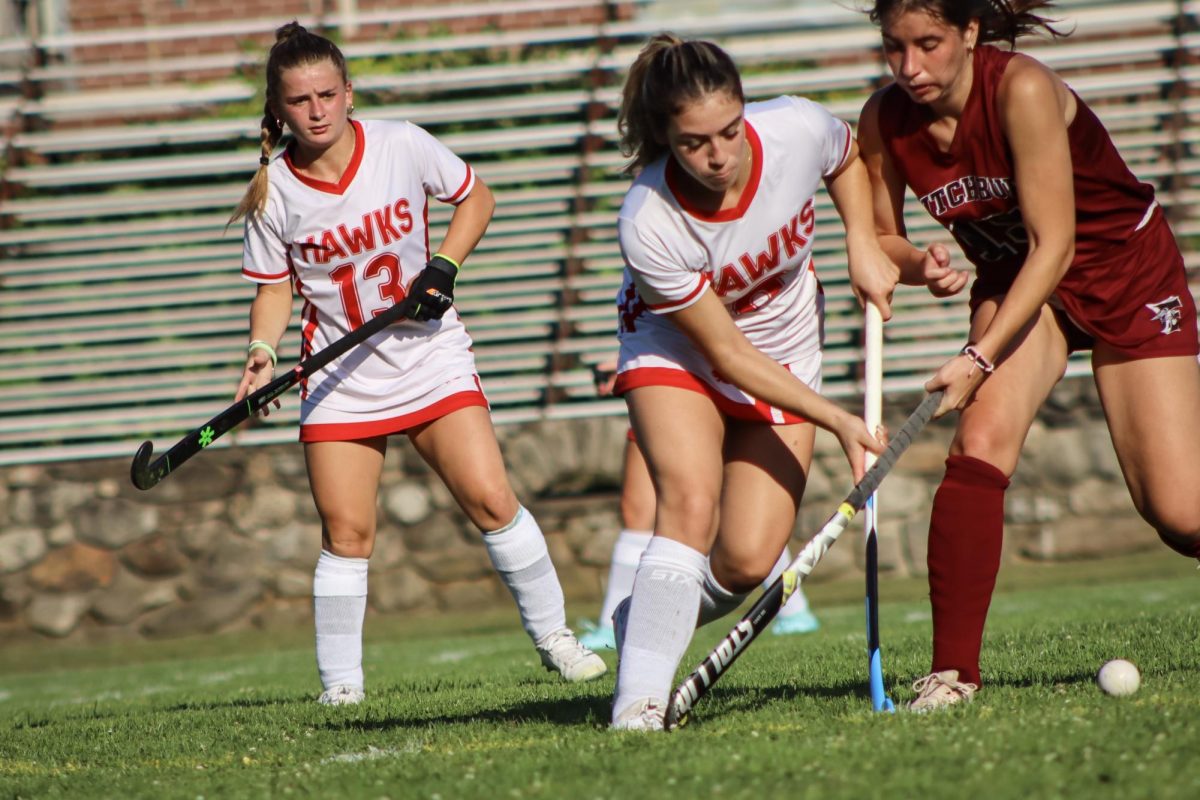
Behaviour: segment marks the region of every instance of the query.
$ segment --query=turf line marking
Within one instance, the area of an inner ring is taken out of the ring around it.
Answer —
[[[410,740],[400,747],[378,748],[368,745],[366,751],[336,754],[322,759],[320,763],[324,764],[331,763],[354,763],[417,754],[423,751],[424,743],[419,740]]]

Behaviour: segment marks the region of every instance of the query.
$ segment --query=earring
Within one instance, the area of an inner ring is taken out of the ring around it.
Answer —
[[[275,120],[276,127],[281,130],[283,129],[283,124],[281,120],[277,118]]]
[[[355,111],[355,107],[353,103],[352,103],[348,106],[347,113],[349,115],[353,115],[354,111]]]

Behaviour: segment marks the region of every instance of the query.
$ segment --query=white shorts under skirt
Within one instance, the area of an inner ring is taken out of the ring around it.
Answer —
[[[302,402],[300,442],[335,441],[348,441],[400,433],[414,427],[437,419],[462,408],[473,406],[489,407],[477,374],[453,377],[414,401],[374,411],[364,412],[342,410],[306,402]]]
[[[676,330],[660,330],[622,334],[614,394],[620,395],[635,388],[650,386],[669,386],[693,391],[708,396],[719,410],[731,418],[779,425],[806,422],[804,418],[765,403],[744,392],[718,375],[707,360],[683,333]],[[816,392],[820,393],[822,354],[819,347],[810,354],[781,365]]]

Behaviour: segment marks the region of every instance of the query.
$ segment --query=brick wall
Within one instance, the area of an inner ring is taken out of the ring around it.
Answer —
[[[326,3],[313,0],[106,0],[102,4],[92,0],[71,0],[69,14],[71,29],[76,32],[194,23],[208,23],[218,19],[225,20],[294,15],[321,14]],[[394,5],[406,5],[402,0]]]
[[[224,53],[263,51],[273,39],[269,28],[297,17],[335,19],[340,11],[338,0],[104,0],[64,0],[68,5],[69,35],[119,30],[131,32],[128,40],[121,43],[81,45],[48,54],[48,62],[83,67],[88,64],[110,64],[115,61],[140,62]],[[615,0],[606,7],[567,7],[552,10],[515,13],[503,11],[507,0],[472,0],[471,5],[496,5],[496,12],[424,23],[392,24],[362,24],[353,35],[340,35],[344,43],[426,35],[432,31],[465,34],[488,30],[529,30],[568,25],[595,24],[610,16],[624,20],[632,17],[634,4]],[[210,25],[215,21],[232,23],[239,21],[264,21],[268,30],[252,34],[212,35],[208,34],[161,41],[139,41],[138,29],[156,29],[169,26]],[[88,75],[86,69],[77,69],[70,83],[77,88],[105,88],[158,82],[164,75],[150,71],[111,76]],[[445,7],[432,0],[356,0],[357,11],[364,14],[376,11]],[[231,76],[236,68],[184,69],[172,73],[172,78],[193,81],[214,80]]]
[[[225,20],[286,18],[299,15],[323,16],[338,14],[340,4],[335,0],[106,0],[102,3],[91,0],[71,0],[69,13],[72,29],[76,31],[89,31],[196,23],[210,23],[216,20]],[[479,29],[490,24],[502,27],[529,27],[541,24],[575,24],[599,21],[604,13],[602,9],[566,8],[551,12],[495,14],[475,20],[467,19],[451,23],[451,29],[464,32]],[[435,7],[443,5],[427,0],[357,0],[356,6],[360,12]],[[501,6],[506,0],[471,0],[472,5],[491,3]],[[614,7],[629,5],[613,2]]]

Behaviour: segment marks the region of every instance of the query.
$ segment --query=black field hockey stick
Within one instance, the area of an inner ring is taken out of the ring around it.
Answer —
[[[156,485],[190,458],[213,443],[216,439],[259,411],[286,391],[363,341],[408,315],[419,305],[409,296],[295,366],[245,398],[233,404],[191,432],[151,463],[153,445],[151,441],[145,441],[136,452],[131,465],[131,480],[138,489],[147,490]]]
[[[813,536],[787,568],[764,592],[758,601],[672,694],[666,711],[665,726],[670,731],[685,723],[693,707],[773,619],[862,507],[913,440],[933,416],[941,401],[943,392],[937,391],[927,396],[893,437],[885,450],[819,531]]]

